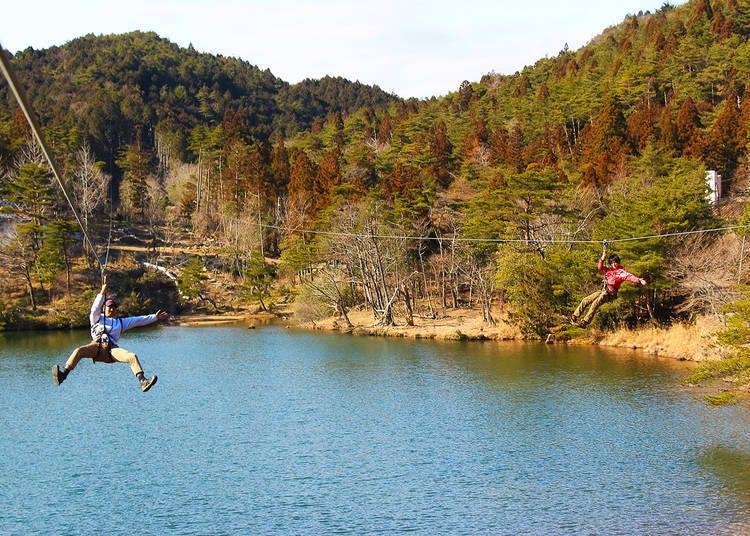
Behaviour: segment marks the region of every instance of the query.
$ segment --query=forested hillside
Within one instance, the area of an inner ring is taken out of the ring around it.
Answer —
[[[27,92],[30,102],[54,141],[64,145],[59,150],[76,149],[75,144],[89,142],[102,162],[114,162],[123,146],[139,142],[150,149],[167,143],[180,159],[190,159],[186,151],[189,134],[198,126],[220,125],[228,114],[239,113],[246,134],[256,139],[267,139],[276,131],[289,135],[311,127],[316,119],[323,119],[334,112],[349,113],[366,105],[382,108],[399,99],[378,89],[338,78],[328,78],[291,85],[243,60],[199,53],[191,48],[183,49],[153,33],[134,32],[126,35],[85,36],[46,50],[26,49],[13,58],[14,67]],[[4,83],[0,88],[0,116],[3,120],[3,148],[5,152],[23,142],[22,133],[14,130],[12,120],[18,108]]]
[[[478,308],[489,325],[499,309],[529,337],[541,336],[573,309],[580,298],[600,285],[595,263],[605,239],[630,270],[649,280],[648,291],[629,288],[596,319],[599,328],[622,324],[663,323],[721,309],[740,296],[736,285],[747,281],[742,232],[693,232],[740,224],[748,180],[749,107],[744,103],[750,75],[750,5],[736,0],[693,0],[677,8],[666,4],[656,12],[631,15],[578,50],[566,49],[512,75],[489,73],[477,81],[457,81],[457,91],[443,98],[406,101],[373,88],[334,77],[290,85],[244,61],[186,51],[153,34],[84,37],[45,51],[24,50],[12,60],[64,168],[68,187],[101,243],[107,242],[107,220],[111,211],[120,225],[150,229],[154,246],[148,255],[177,272],[185,299],[206,294],[201,272],[205,266],[230,278],[240,297],[270,307],[283,296],[296,298],[300,317],[337,313],[345,323],[351,307],[369,308],[377,323],[410,322],[415,314],[439,318],[449,308]],[[0,161],[3,170],[2,195],[12,222],[3,251],[9,273],[5,307],[51,302],[66,293],[61,274],[71,271],[65,260],[83,254],[72,233],[69,215],[6,87],[0,87]],[[216,248],[211,254],[171,254],[165,246],[175,244],[179,231]],[[724,199],[716,206],[707,201],[706,170],[716,170],[724,179]]]

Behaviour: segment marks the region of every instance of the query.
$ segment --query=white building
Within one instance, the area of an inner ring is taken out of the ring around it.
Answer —
[[[707,171],[706,181],[709,188],[709,193],[707,198],[710,203],[715,204],[718,202],[722,195],[721,184],[722,177],[714,170]]]

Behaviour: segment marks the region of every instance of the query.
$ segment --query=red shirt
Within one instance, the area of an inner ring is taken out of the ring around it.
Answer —
[[[618,292],[622,282],[627,281],[635,283],[640,283],[640,278],[627,271],[621,267],[615,268],[611,266],[605,266],[603,261],[599,258],[598,266],[598,270],[604,277],[608,292],[612,293],[616,295]]]

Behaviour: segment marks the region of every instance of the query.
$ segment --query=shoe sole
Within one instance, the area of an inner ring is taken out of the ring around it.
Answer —
[[[59,386],[61,382],[59,378],[60,374],[59,366],[55,364],[52,368],[52,372],[54,383]]]
[[[155,374],[149,383],[144,387],[142,387],[142,392],[146,392],[157,383],[158,378]]]

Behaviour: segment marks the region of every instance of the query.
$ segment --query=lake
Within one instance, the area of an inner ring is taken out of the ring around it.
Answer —
[[[750,412],[746,406],[712,409],[680,384],[687,370],[672,361],[589,347],[514,343],[417,341],[311,333],[271,326],[252,330],[241,327],[159,327],[129,331],[121,344],[138,353],[147,375],[159,375],[159,383],[143,394],[126,364],[94,364],[85,359],[59,388],[52,383],[51,365],[63,363],[73,347],[87,342],[88,332],[0,334],[0,451],[0,534],[424,534],[476,535],[623,534],[750,534]]]

